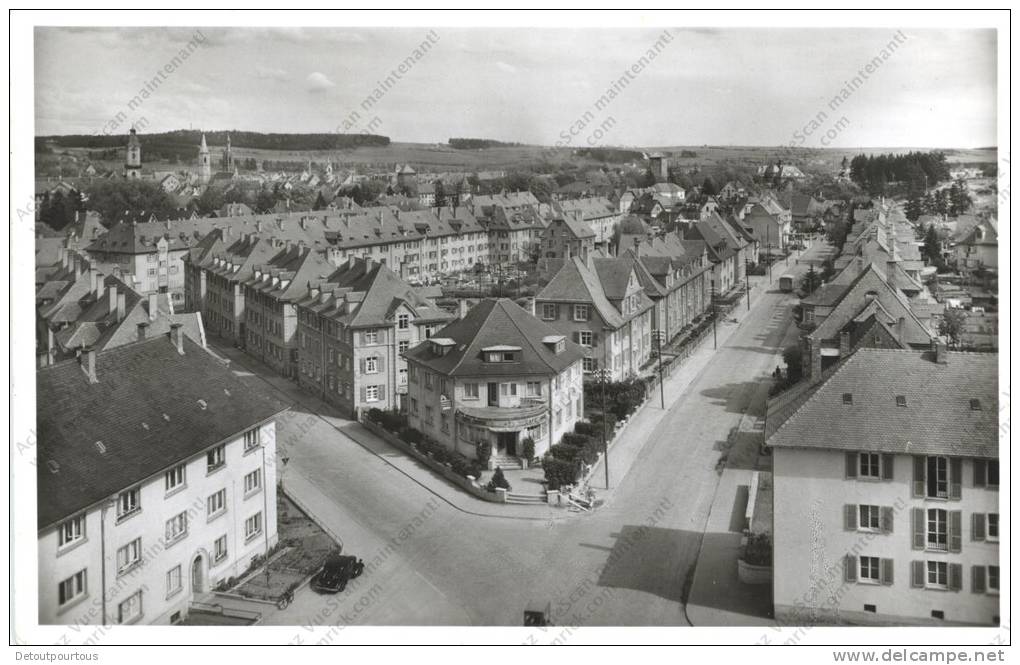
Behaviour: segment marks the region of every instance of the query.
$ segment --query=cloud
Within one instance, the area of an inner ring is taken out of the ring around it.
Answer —
[[[517,68],[513,66],[502,61],[498,61],[495,63],[497,68],[504,72],[509,73],[517,73]]]
[[[321,92],[335,87],[335,84],[324,74],[320,72],[314,72],[309,74],[306,81],[309,91],[314,92]]]
[[[288,80],[288,71],[279,68],[259,66],[255,68],[257,78],[261,79],[283,81]]]

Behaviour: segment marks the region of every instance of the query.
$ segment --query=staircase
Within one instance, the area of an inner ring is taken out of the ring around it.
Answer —
[[[491,458],[491,465],[492,469],[498,467],[504,470],[518,470],[523,469],[519,458],[515,457],[507,456],[493,455]]]
[[[534,504],[543,505],[547,503],[547,499],[541,495],[533,494],[524,494],[511,492],[507,492],[507,503],[522,504]]]

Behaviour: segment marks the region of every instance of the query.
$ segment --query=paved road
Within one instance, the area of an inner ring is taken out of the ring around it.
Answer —
[[[611,468],[613,489],[606,506],[593,513],[556,520],[503,518],[470,514],[447,502],[348,436],[349,421],[325,415],[325,409],[297,391],[294,385],[233,350],[223,350],[241,376],[296,403],[291,415],[279,424],[278,449],[289,460],[283,469],[285,485],[299,488],[318,518],[343,539],[345,551],[362,556],[369,568],[358,587],[335,597],[320,597],[304,588],[286,611],[264,610],[264,623],[306,625],[520,625],[523,607],[530,602],[551,603],[556,629],[534,633],[539,643],[568,639],[570,625],[687,626],[683,605],[685,587],[692,573],[719,480],[716,468],[731,433],[745,413],[761,409],[768,379],[783,337],[792,296],[771,291],[756,296],[750,312],[738,311],[742,322],[719,325],[719,352],[712,353],[710,340],[702,362],[690,362],[690,377],[675,376],[667,386],[674,403],[628,432],[630,470]]]

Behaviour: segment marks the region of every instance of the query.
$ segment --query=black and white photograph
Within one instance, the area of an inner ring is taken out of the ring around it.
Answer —
[[[176,660],[173,645],[202,645],[198,658],[261,656],[252,646],[690,644],[669,657],[738,658],[741,644],[805,647],[764,653],[765,661],[1006,662],[1010,643],[1009,268],[1011,40],[1009,10],[902,11],[442,10],[159,10],[12,10],[10,85],[10,660]],[[310,649],[311,663],[355,653]]]

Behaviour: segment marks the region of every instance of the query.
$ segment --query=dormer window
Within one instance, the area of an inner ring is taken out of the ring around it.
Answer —
[[[489,363],[511,363],[519,361],[521,349],[518,347],[500,345],[482,349],[484,362]]]

